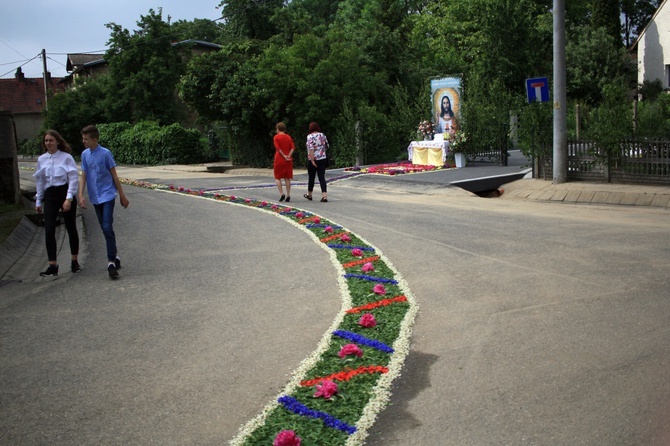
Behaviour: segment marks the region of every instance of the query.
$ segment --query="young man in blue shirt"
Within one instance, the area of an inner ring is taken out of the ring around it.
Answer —
[[[115,169],[116,165],[111,151],[99,145],[99,131],[94,125],[88,125],[81,130],[83,144],[86,148],[81,155],[81,165],[82,175],[78,191],[78,199],[80,207],[86,209],[86,202],[83,196],[84,188],[88,185],[87,189],[89,198],[94,207],[95,211],[106,241],[109,277],[115,280],[119,275],[118,270],[122,266],[117,253],[116,239],[113,227],[113,213],[117,191],[123,208],[128,208],[129,202],[124,193]]]

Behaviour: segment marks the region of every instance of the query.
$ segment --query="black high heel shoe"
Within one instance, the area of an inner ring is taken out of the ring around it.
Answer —
[[[47,269],[43,272],[40,273],[40,276],[44,277],[47,276],[57,276],[58,274],[59,266],[57,265],[52,265],[50,264]]]
[[[285,196],[286,195],[282,194],[279,200],[279,202],[283,202],[285,200]]]

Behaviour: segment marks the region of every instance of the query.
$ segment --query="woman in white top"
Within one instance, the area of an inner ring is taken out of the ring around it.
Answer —
[[[327,185],[325,177],[325,172],[328,165],[328,161],[326,151],[328,147],[328,141],[325,135],[321,131],[320,126],[315,122],[309,123],[309,133],[307,137],[306,144],[308,155],[307,169],[308,171],[308,192],[303,197],[311,201],[316,176],[318,176],[320,187],[322,194],[321,202],[327,202]]]
[[[62,209],[66,228],[68,233],[71,255],[71,271],[75,273],[81,270],[78,262],[79,238],[76,225],[76,202],[75,197],[78,187],[78,170],[75,162],[71,154],[71,149],[59,133],[54,130],[47,130],[43,138],[42,145],[45,151],[37,160],[36,172],[34,174],[37,192],[35,209],[39,213],[44,212],[45,239],[49,265],[45,271],[40,273],[41,276],[57,276],[59,268],[57,261],[57,247],[55,231],[59,211]]]

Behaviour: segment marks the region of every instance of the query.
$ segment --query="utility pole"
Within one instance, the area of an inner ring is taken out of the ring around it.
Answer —
[[[42,49],[43,74],[44,91],[45,103],[45,111],[47,108],[48,95],[47,80],[48,77],[47,74],[46,49]]]
[[[567,182],[567,106],[566,83],[566,61],[565,48],[566,44],[565,21],[565,0],[553,0],[553,75],[554,79],[553,94],[554,98],[553,109],[553,183],[558,184]]]

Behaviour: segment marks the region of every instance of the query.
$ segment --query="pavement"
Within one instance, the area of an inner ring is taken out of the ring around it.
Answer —
[[[377,188],[401,189],[417,193],[428,193],[432,190],[450,189],[454,193],[471,193],[473,184],[495,184],[496,188],[479,194],[484,197],[493,197],[505,200],[530,200],[570,204],[578,204],[651,207],[670,210],[670,186],[630,184],[617,184],[582,182],[570,182],[555,184],[548,180],[533,179],[529,163],[518,151],[511,151],[507,166],[499,166],[488,163],[470,163],[467,167],[458,169],[446,169],[421,173],[398,175],[363,175],[356,178],[363,185],[368,184]],[[0,248],[0,286],[12,282],[42,280],[35,272],[44,269],[44,233],[31,219],[25,216],[17,228]],[[172,179],[202,178],[211,177],[231,179],[237,177],[260,177],[264,179],[252,180],[260,184],[274,185],[272,169],[236,167],[227,162],[193,165],[145,166],[117,166],[119,178],[169,184]],[[21,186],[25,196],[34,191],[32,176],[22,175]],[[57,230],[58,253],[67,244],[65,228],[61,224]],[[302,185],[306,178],[306,169],[294,169],[294,185]],[[327,180],[352,174],[342,169],[334,169],[327,172]],[[19,164],[24,171],[34,166],[34,160],[22,160]],[[84,235],[82,218],[78,218],[79,232]]]

